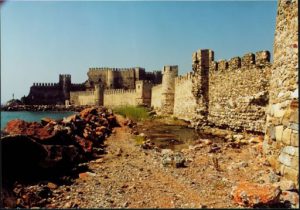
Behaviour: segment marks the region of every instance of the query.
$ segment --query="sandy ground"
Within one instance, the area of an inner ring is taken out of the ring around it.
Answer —
[[[228,208],[237,208],[238,206],[232,202],[230,194],[233,186],[240,181],[248,181],[260,183],[268,182],[271,172],[271,168],[266,164],[264,159],[260,157],[255,145],[244,145],[239,148],[225,148],[226,142],[217,144],[221,149],[215,153],[208,153],[209,145],[197,149],[185,150],[184,155],[187,160],[186,167],[178,168],[171,166],[166,167],[162,165],[162,157],[161,152],[152,149],[146,150],[137,145],[133,135],[128,127],[123,125],[124,119],[118,116],[121,127],[115,128],[114,132],[106,141],[106,153],[101,158],[88,162],[89,172],[82,173],[75,183],[69,186],[59,186],[53,192],[53,196],[50,200],[51,204],[47,207],[64,208],[76,207],[83,208],[114,208],[118,207],[125,208]]]

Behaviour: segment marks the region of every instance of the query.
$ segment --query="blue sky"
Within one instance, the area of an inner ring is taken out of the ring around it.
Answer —
[[[277,1],[225,1],[162,2],[99,2],[95,1],[85,2],[70,1],[66,2],[50,1],[48,2],[8,2],[1,6],[1,103],[11,99],[14,92],[16,99],[28,94],[32,82],[57,82],[59,73],[67,73],[72,75],[72,81],[77,84],[86,80],[88,68],[105,66],[112,67],[131,67],[140,66],[149,71],[162,69],[163,65],[178,65],[180,75],[191,70],[191,54],[198,49],[211,49],[215,51],[215,60],[226,59],[236,56],[241,56],[248,52],[254,52],[262,50],[268,50],[273,54],[273,47]]]

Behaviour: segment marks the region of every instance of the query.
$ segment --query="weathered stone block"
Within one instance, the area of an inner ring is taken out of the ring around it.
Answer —
[[[291,168],[296,170],[299,171],[299,158],[295,156],[293,158],[292,156],[291,167]]]
[[[282,150],[282,152],[288,154],[292,156],[299,156],[299,152],[297,147],[289,146],[285,146]]]
[[[292,132],[291,137],[291,146],[294,146],[299,147],[299,137],[298,133],[296,133]]]
[[[281,141],[283,132],[283,126],[276,126],[275,129],[275,135],[276,141]]]
[[[291,128],[293,130],[297,130],[298,132],[299,128],[299,124],[297,123],[289,123],[289,128]]]
[[[292,164],[292,156],[289,155],[285,153],[282,153],[280,154],[278,159],[280,163],[284,164],[286,166],[291,166]]]
[[[299,114],[298,109],[294,111],[293,111],[290,117],[289,121],[292,123],[299,123]]]
[[[284,144],[289,145],[290,145],[291,140],[291,136],[292,130],[293,129],[288,128],[284,129],[282,135],[282,139],[281,139]]]
[[[283,175],[286,179],[294,181],[296,185],[297,186],[299,182],[298,178],[299,176],[299,171],[285,166],[283,170]]]

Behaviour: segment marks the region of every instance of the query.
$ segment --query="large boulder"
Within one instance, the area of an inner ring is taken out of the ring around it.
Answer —
[[[234,202],[240,205],[248,207],[251,207],[266,206],[274,204],[279,203],[279,200],[281,191],[279,187],[276,187],[270,184],[261,184],[245,182],[240,182],[237,186],[233,187],[231,194],[232,197]]]

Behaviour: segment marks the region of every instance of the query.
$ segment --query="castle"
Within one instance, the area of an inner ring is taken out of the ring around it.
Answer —
[[[25,104],[35,105],[56,104],[65,104],[65,101],[69,99],[70,95],[70,91],[82,91],[86,89],[84,84],[72,84],[71,79],[71,75],[66,74],[64,75],[59,75],[59,82],[57,83],[35,83],[31,86],[30,91],[27,97],[23,97],[22,100]]]
[[[121,104],[127,104],[134,105],[143,104],[150,105],[151,95],[151,85],[160,83],[162,79],[161,71],[146,72],[144,68],[137,67],[135,68],[90,68],[87,74],[89,78],[84,83],[78,84],[72,84],[71,79],[71,75],[59,75],[59,83],[35,83],[31,86],[30,91],[27,97],[23,97],[22,100],[25,104],[39,105],[52,104],[61,104],[69,103],[77,105],[104,105],[111,106]]]
[[[123,105],[137,105],[141,104],[154,107],[158,113],[172,115],[192,122],[195,127],[210,126],[225,128],[238,131],[247,131],[264,135],[263,148],[265,156],[276,172],[298,184],[299,174],[299,136],[298,97],[298,0],[279,0],[277,13],[274,46],[274,62],[270,64],[270,51],[260,51],[255,53],[248,53],[241,57],[234,57],[229,60],[214,61],[214,51],[207,49],[202,49],[192,54],[192,71],[183,76],[178,76],[178,66],[165,66],[161,72],[146,73],[144,69],[140,68],[123,69],[119,70],[104,68],[99,69],[95,68],[89,69],[88,75],[89,79],[83,84],[71,84],[70,76],[62,75],[58,84],[50,85],[40,84],[32,86],[27,98],[30,103],[62,103],[66,100],[72,104],[83,105],[87,104],[94,105],[114,106]]]

